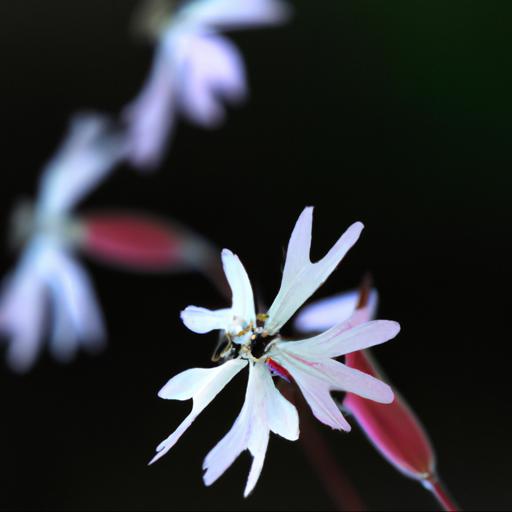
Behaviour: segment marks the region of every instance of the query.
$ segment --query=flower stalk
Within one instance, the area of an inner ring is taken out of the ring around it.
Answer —
[[[371,442],[386,460],[404,475],[418,481],[431,492],[444,510],[459,510],[437,474],[435,452],[425,428],[402,396],[393,388],[395,399],[391,404],[380,404],[348,392],[340,406],[343,411],[351,414]],[[295,321],[295,326],[302,332],[319,332],[344,319],[353,325],[358,325],[374,318],[377,310],[378,299],[376,290],[372,288],[372,278],[368,275],[363,280],[359,289],[324,299],[305,307]],[[350,352],[345,357],[345,365],[388,383],[369,349]]]
[[[426,489],[430,491],[444,511],[449,512],[456,512],[461,510],[450,495],[445,486],[442,482],[437,476],[434,475],[423,481],[423,485]]]
[[[342,405],[352,413],[370,440],[381,454],[404,475],[421,482],[424,488],[431,492],[444,511],[458,511],[458,507],[437,474],[435,453],[431,442],[425,428],[401,395],[394,389],[395,399],[393,403],[383,406],[379,404],[362,399],[354,394],[348,393]],[[369,374],[377,378],[387,381],[368,349],[346,355],[346,365]],[[372,285],[371,279],[368,275],[364,280],[360,288],[359,302],[356,311],[367,307]]]
[[[333,455],[324,437],[314,421],[305,401],[293,383],[283,381],[279,382],[279,390],[297,409],[299,414],[301,435],[299,439],[307,459],[324,487],[327,494],[338,511],[362,511],[366,509],[363,501],[350,478],[343,468]]]

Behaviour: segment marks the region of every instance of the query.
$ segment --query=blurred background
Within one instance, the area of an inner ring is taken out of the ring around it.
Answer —
[[[348,225],[359,219],[367,225],[361,240],[315,297],[320,298],[357,286],[364,272],[372,271],[381,297],[380,317],[400,321],[403,333],[374,352],[389,377],[421,417],[437,449],[439,471],[464,509],[508,509],[512,503],[510,483],[511,425],[508,298],[510,274],[512,67],[510,63],[512,4],[501,1],[442,1],[294,0],[295,18],[287,27],[232,33],[247,62],[252,95],[246,106],[231,110],[224,129],[208,132],[181,122],[165,163],[155,175],[141,176],[128,167],[121,168],[79,208],[121,207],[176,219],[240,255],[259,294],[268,305],[278,289],[285,248],[295,220],[305,205],[316,205],[312,256],[321,257]],[[251,458],[245,452],[212,488],[203,487],[200,464],[208,451],[227,431],[241,408],[246,376],[239,376],[207,409],[171,452],[155,466],[146,466],[156,447],[189,411],[190,403],[160,401],[155,393],[171,376],[189,367],[207,366],[217,337],[191,334],[179,321],[179,311],[189,304],[223,308],[226,302],[202,275],[134,275],[87,261],[106,316],[110,336],[107,350],[96,358],[82,354],[73,364],[61,366],[45,354],[28,376],[13,375],[3,363],[0,370],[0,507],[4,509],[259,510],[330,510],[334,508],[298,445],[273,436],[260,483],[249,500],[241,497]],[[60,142],[71,112],[94,109],[114,114],[136,95],[150,67],[153,50],[130,35],[129,26],[135,0],[25,0],[0,3],[0,107],[2,152],[0,202],[2,232],[1,273],[5,276],[17,259],[6,247],[9,212],[20,196],[34,195],[41,168]],[[400,476],[372,448],[358,429],[347,435],[321,427],[328,444],[372,510],[431,510],[436,504],[419,485]]]

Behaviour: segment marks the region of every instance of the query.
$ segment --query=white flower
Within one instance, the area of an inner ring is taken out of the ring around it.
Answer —
[[[393,394],[389,386],[368,375],[348,367],[333,358],[382,343],[394,337],[399,331],[399,324],[381,320],[364,323],[355,327],[348,321],[341,322],[320,335],[298,341],[287,341],[279,336],[279,330],[328,277],[358,238],[363,227],[361,223],[353,224],[320,262],[311,263],[309,256],[310,252],[313,208],[306,208],[298,219],[290,240],[280,290],[267,314],[256,315],[252,289],[247,274],[238,257],[228,250],[222,252],[223,266],[233,294],[232,308],[214,311],[190,305],[180,314],[187,327],[198,334],[216,330],[224,331],[227,342],[222,356],[225,362],[217,368],[188,370],[172,378],[158,395],[163,398],[181,400],[193,399],[192,411],[176,430],[158,446],[153,462],[169,451],[193,421],[238,372],[249,364],[249,377],[244,406],[230,431],[207,456],[204,462],[204,483],[209,486],[227,469],[243,450],[248,449],[254,458],[245,490],[245,497],[252,491],[261,472],[270,432],[274,432],[289,440],[297,440],[299,433],[297,410],[277,391],[272,379],[272,373],[292,380],[299,386],[313,413],[319,420],[332,428],[349,431],[350,427],[329,393],[334,390],[348,391],[378,402],[387,403],[393,401]]]
[[[140,94],[125,110],[125,116],[128,122],[128,136],[130,140],[130,159],[134,165],[142,167],[155,167],[159,162],[178,117],[183,116],[193,123],[206,128],[216,127],[224,120],[225,114],[224,102],[237,103],[245,99],[247,92],[246,74],[242,56],[236,47],[218,32],[220,31],[281,23],[288,17],[289,9],[279,0],[197,0],[187,4],[177,12],[159,33],[159,44],[150,74]]]
[[[14,272],[4,282],[0,299],[0,330],[7,338],[8,347],[7,356],[10,366],[17,371],[26,371],[32,366],[40,351],[44,334],[48,299],[52,308],[50,319],[51,342],[50,347],[53,354],[61,360],[69,360],[75,353],[80,343],[91,349],[98,348],[104,337],[103,319],[90,280],[80,264],[73,258],[71,251],[73,240],[78,234],[75,225],[69,216],[70,210],[101,180],[109,173],[125,152],[120,138],[108,131],[108,122],[102,117],[91,114],[74,117],[70,127],[70,131],[56,155],[47,165],[43,173],[38,200],[34,208],[19,210],[16,224],[18,241],[27,242],[21,260]]]

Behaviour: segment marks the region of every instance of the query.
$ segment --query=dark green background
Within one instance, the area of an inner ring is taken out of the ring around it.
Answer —
[[[232,34],[246,58],[253,93],[247,106],[231,111],[224,129],[210,133],[181,123],[166,163],[156,175],[143,177],[124,167],[87,200],[87,206],[132,208],[178,219],[239,254],[259,292],[269,303],[278,286],[284,250],[295,219],[306,204],[316,205],[313,256],[320,256],[352,221],[361,220],[367,225],[363,237],[317,297],[355,286],[364,272],[371,269],[382,297],[381,317],[399,320],[404,329],[398,338],[376,352],[387,373],[421,416],[437,448],[440,471],[465,509],[508,509],[512,502],[510,484],[511,432],[509,329],[512,99],[512,3],[505,1],[427,1],[295,0],[296,17],[288,27]],[[205,279],[197,276],[136,276],[87,262],[107,316],[111,340],[107,353],[62,367],[45,356],[30,375],[16,378],[5,367],[0,370],[0,508],[35,509],[329,509],[333,507],[297,445],[273,437],[261,480],[253,496],[244,502],[241,496],[250,458],[244,454],[211,489],[201,485],[201,462],[206,453],[229,428],[241,405],[245,378],[238,378],[205,412],[168,456],[152,468],[145,467],[156,445],[178,424],[190,405],[159,400],[155,394],[168,378],[187,367],[207,365],[215,337],[198,337],[181,326],[177,313],[186,305],[224,306]],[[115,113],[136,94],[149,67],[152,49],[130,38],[128,26],[135,1],[122,0],[3,0],[0,4],[0,140],[2,144],[0,207],[4,233],[8,214],[19,196],[34,194],[41,166],[57,146],[71,112],[86,108]],[[423,490],[388,467],[356,429],[349,436],[322,428],[331,447],[371,509],[432,509],[435,505]],[[3,274],[15,260],[5,249],[0,258]]]

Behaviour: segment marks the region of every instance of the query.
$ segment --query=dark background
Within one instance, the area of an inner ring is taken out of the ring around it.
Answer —
[[[316,297],[322,297],[355,286],[364,272],[371,269],[381,296],[380,317],[398,320],[404,329],[396,340],[375,351],[383,367],[423,420],[437,449],[440,472],[465,509],[507,509],[512,503],[510,481],[511,427],[508,295],[510,274],[512,63],[512,4],[505,1],[443,1],[295,0],[296,17],[288,27],[232,34],[247,62],[252,92],[248,105],[231,111],[224,129],[209,132],[181,123],[168,158],[159,173],[146,177],[122,167],[88,199],[85,206],[124,207],[175,218],[238,253],[261,294],[270,302],[278,288],[284,249],[296,218],[305,205],[316,205],[313,257],[320,257],[352,221],[365,222],[364,236]],[[13,376],[4,364],[0,371],[0,507],[22,509],[333,509],[298,445],[273,436],[262,476],[254,494],[244,502],[242,492],[251,458],[245,453],[212,488],[202,487],[201,460],[230,427],[241,406],[246,377],[240,377],[221,394],[166,457],[150,469],[146,465],[158,443],[175,428],[191,404],[159,400],[155,394],[171,375],[193,366],[207,366],[216,335],[197,337],[182,326],[177,313],[189,303],[223,308],[223,300],[203,277],[196,275],[137,276],[86,261],[108,319],[110,338],[107,351],[98,357],[83,355],[66,367],[44,355],[30,375]],[[41,167],[58,145],[71,113],[84,108],[115,113],[136,94],[149,67],[153,49],[132,39],[128,27],[135,2],[124,0],[3,0],[0,4],[0,133],[2,145],[0,200],[2,232],[5,236],[8,214],[20,195],[33,195]],[[371,509],[433,509],[434,501],[415,483],[404,479],[377,454],[357,429],[348,436],[322,428],[331,448]],[[16,257],[5,249],[0,257],[3,275],[13,266]]]

